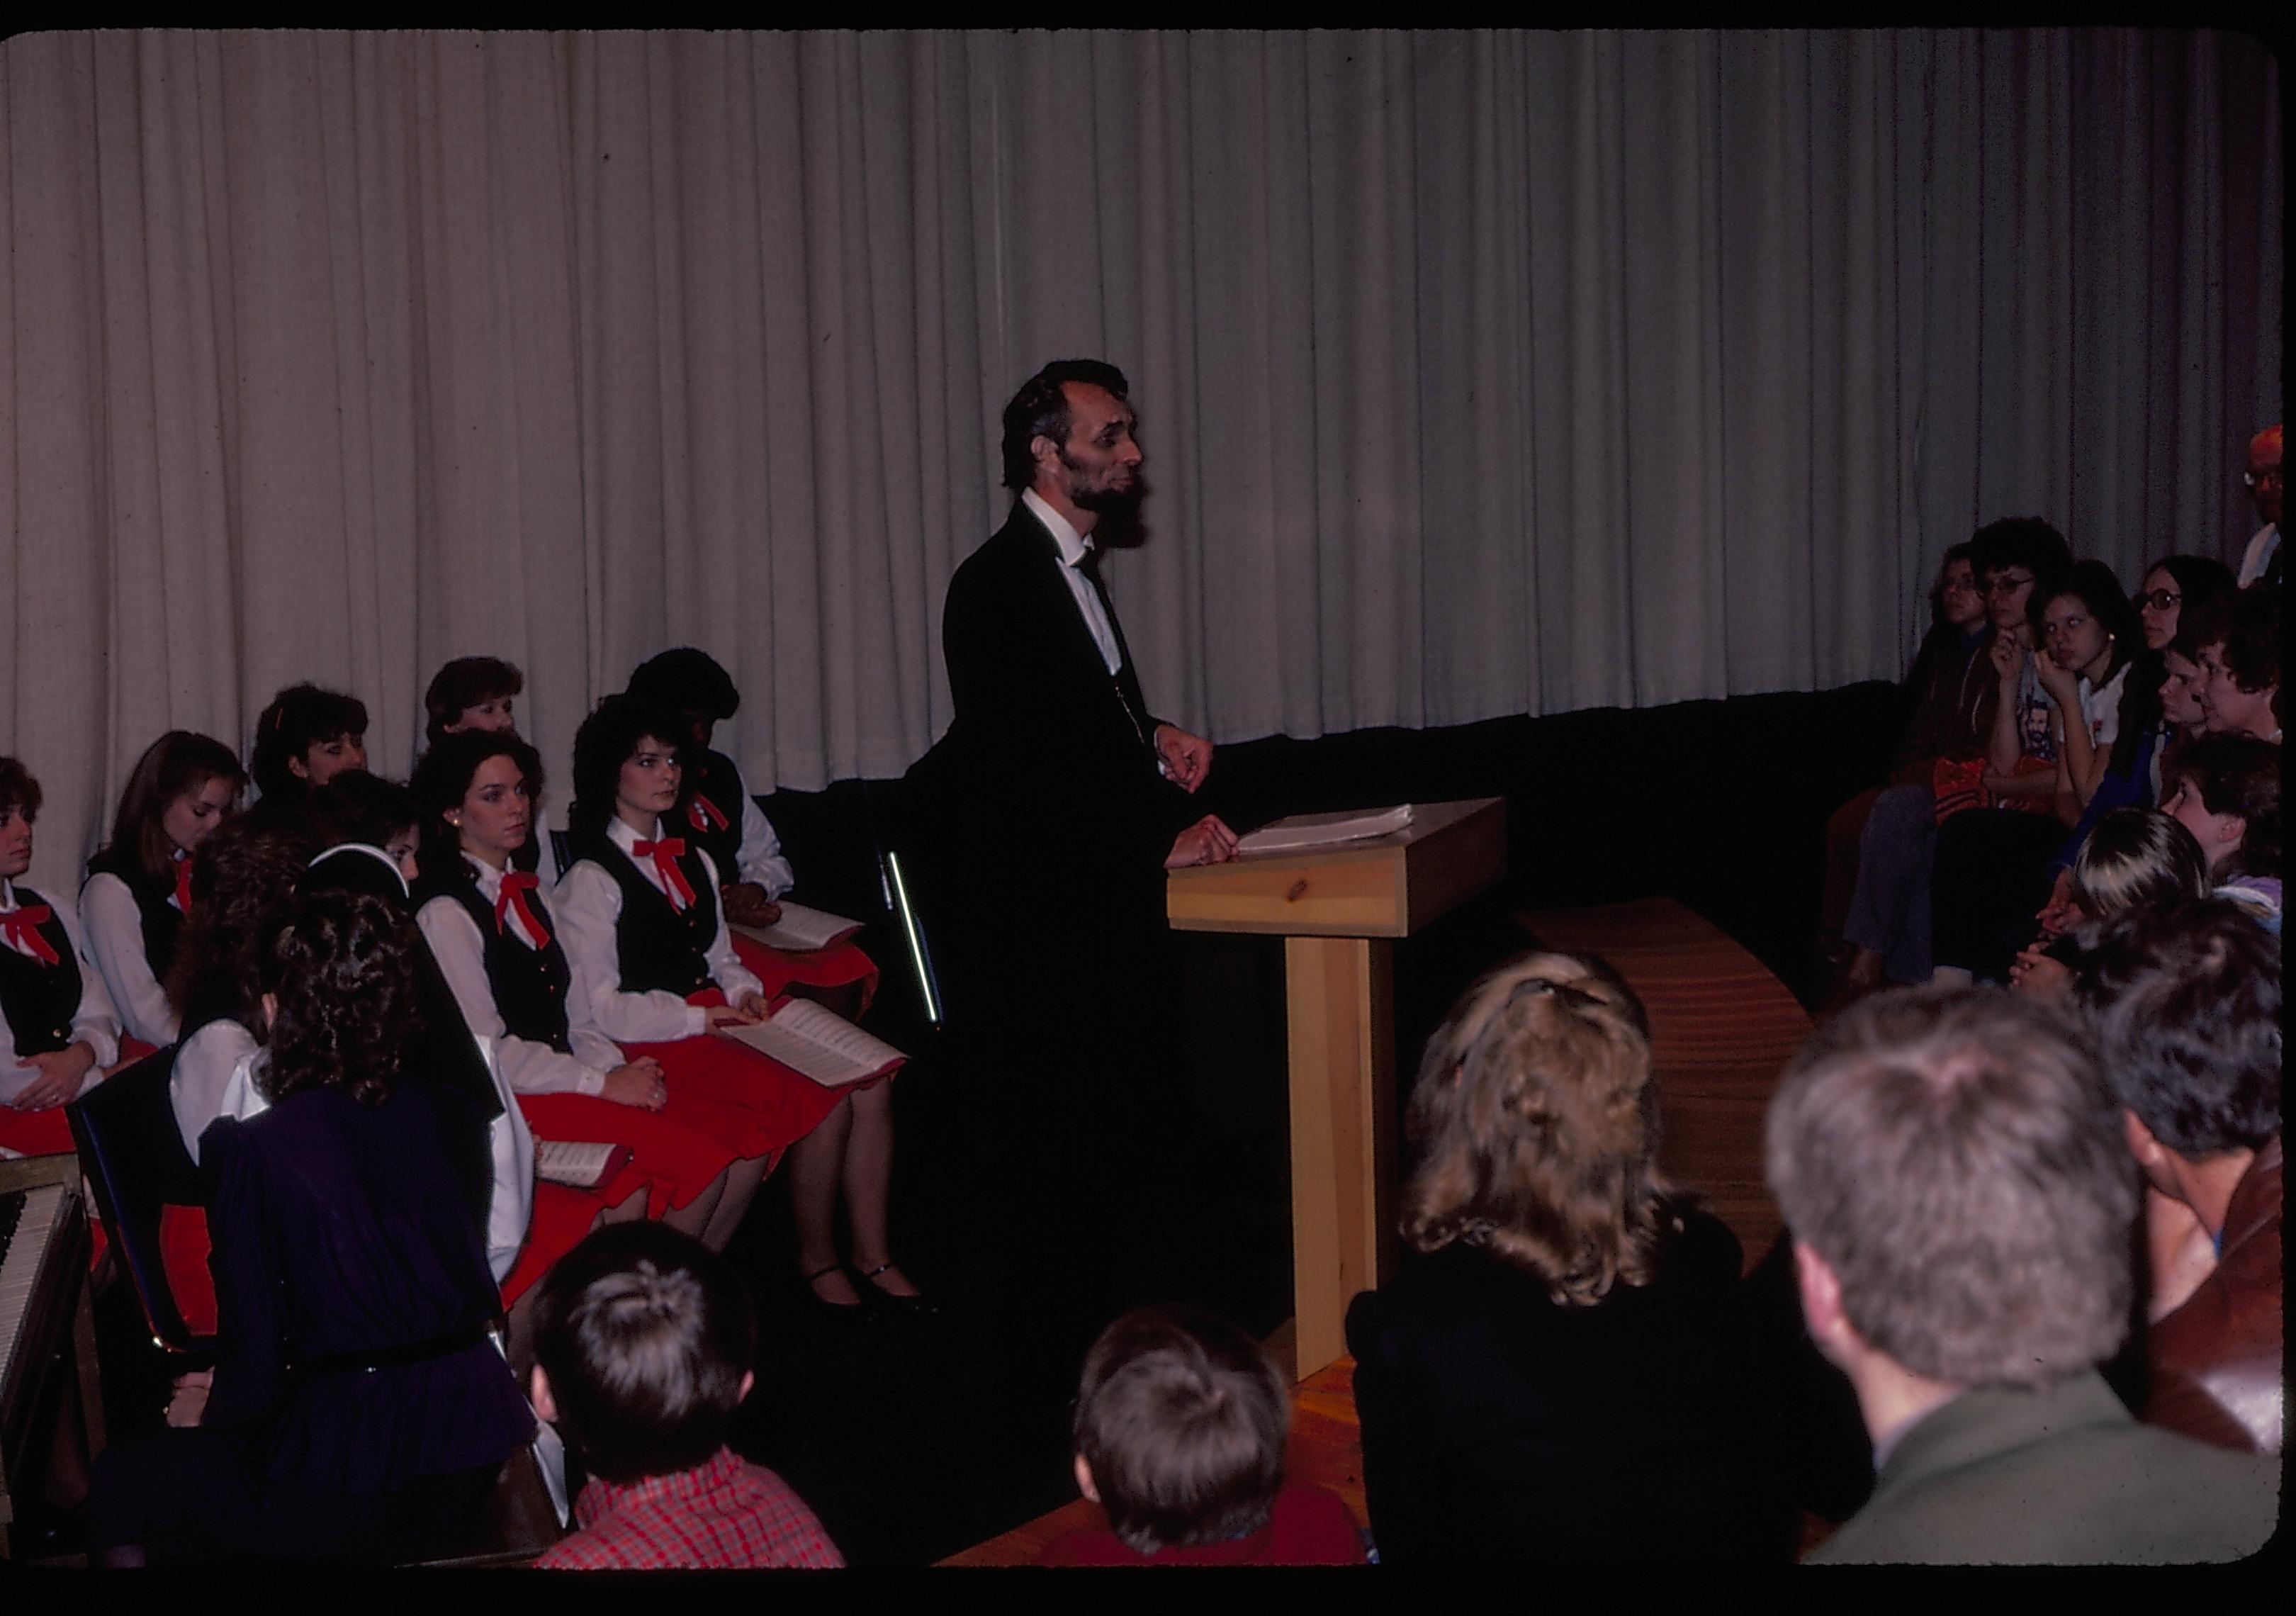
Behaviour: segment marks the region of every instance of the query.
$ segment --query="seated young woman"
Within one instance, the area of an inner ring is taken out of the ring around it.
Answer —
[[[138,1055],[177,1041],[181,1021],[164,989],[192,899],[193,854],[234,807],[246,778],[235,757],[223,742],[190,732],[172,730],[148,748],[127,779],[108,843],[91,860],[79,898],[79,916],[91,954],[131,1041],[123,1053]]]
[[[718,1251],[731,1239],[766,1173],[782,1151],[813,1130],[844,1098],[736,1042],[709,1036],[717,1027],[755,1024],[769,1011],[760,983],[734,953],[721,913],[718,869],[704,851],[665,833],[663,820],[681,798],[680,724],[674,715],[623,695],[607,697],[577,731],[571,819],[574,861],[553,896],[561,940],[571,971],[570,995],[591,1025],[622,1046],[626,1059],[653,1058],[668,1086],[665,1115],[681,1123],[689,1115],[738,1157],[701,1239]]]
[[[1394,1279],[1355,1299],[1348,1316],[1370,1524],[1383,1564],[1444,1566],[1492,1560],[1792,1560],[1799,1522],[1776,1464],[1777,1440],[1741,1278],[1740,1246],[1729,1228],[1671,1190],[1656,1169],[1659,1113],[1644,1011],[1626,984],[1597,960],[1539,952],[1507,964],[1472,986],[1428,1045],[1406,1115],[1417,1163],[1398,1199],[1406,1259]]]
[[[554,917],[533,875],[515,868],[515,854],[530,840],[532,804],[543,774],[535,749],[510,732],[475,730],[446,734],[424,754],[411,785],[423,816],[422,879],[416,884],[417,922],[473,1033],[493,1041],[497,1062],[532,1130],[542,1139],[626,1144],[634,1160],[601,1195],[615,1203],[635,1192],[648,1195],[648,1210],[698,1236],[722,1197],[735,1153],[719,1141],[720,1132],[745,1125],[700,1100],[680,1104],[676,1120],[662,1114],[669,1092],[659,1062],[648,1056],[630,1061],[589,1022],[586,1005],[569,995],[571,975]]]
[[[895,1264],[890,1254],[889,1206],[895,1132],[890,1084],[876,1084],[854,1093],[791,1150],[789,1184],[798,1235],[800,1270],[818,1302],[829,1308],[851,1311],[873,1304],[916,1315],[938,1310]],[[676,713],[685,726],[686,755],[699,759],[682,787],[682,834],[704,850],[724,880],[719,893],[728,922],[763,926],[779,917],[779,899],[794,886],[794,869],[731,759],[709,748],[714,727],[739,710],[740,693],[721,665],[698,648],[682,647],[659,653],[633,671],[627,694]],[[814,1000],[852,1020],[865,1013],[880,975],[874,964],[850,939],[817,952],[791,953],[729,931],[734,949],[770,1000],[783,994]],[[852,1237],[851,1263],[840,1262],[835,1243],[835,1210],[841,1196]]]
[[[261,796],[248,812],[265,826],[289,823],[301,816],[307,792],[347,770],[363,770],[367,767],[364,738],[369,718],[364,703],[354,697],[307,683],[282,689],[258,717],[248,768]]]
[[[118,1058],[118,1021],[101,977],[88,957],[70,907],[57,907],[20,881],[31,864],[42,789],[22,763],[12,757],[0,757],[0,1147],[25,1155],[66,1153],[74,1149],[63,1107]]]
[[[1977,808],[1954,815],[1940,824],[1932,881],[1935,979],[2005,980],[2015,954],[2030,935],[2030,919],[2046,903],[2054,873],[2051,859],[2097,795],[2119,754],[2122,777],[2139,796],[2147,775],[2135,754],[2155,733],[2159,673],[2131,670],[2142,652],[2143,632],[2126,593],[2103,562],[2081,562],[2056,585],[2035,590],[2030,612],[2041,652],[1997,655],[2003,692],[1985,783],[2003,792],[2038,781],[2046,787],[2025,792],[2027,813]],[[2024,690],[2028,672],[2043,700],[2029,702]],[[2026,762],[2046,758],[2046,775]]]
[[[524,687],[522,672],[512,663],[486,655],[453,659],[441,667],[425,691],[425,747],[435,747],[445,735],[472,732],[516,734],[515,702]],[[512,855],[512,868],[538,875],[545,885],[554,885],[563,873],[557,864],[543,816],[540,786],[537,782],[531,806],[532,832]]]
[[[299,898],[264,957],[260,1004],[268,1057],[258,1078],[266,1106],[250,1119],[219,1119],[205,1135],[219,1312],[217,1361],[198,1424],[118,1443],[99,1459],[91,1505],[91,1540],[108,1564],[386,1554],[480,1514],[504,1460],[533,1436],[533,1417],[488,1328],[499,1302],[475,1216],[491,1190],[482,1128],[460,1091],[420,1071],[414,934],[383,901],[334,890]]]
[[[729,923],[763,928],[779,919],[780,901],[795,885],[795,873],[769,820],[753,800],[733,759],[710,748],[715,727],[739,711],[741,694],[722,666],[699,648],[681,647],[660,652],[633,670],[626,693],[676,714],[685,726],[683,737],[692,765],[684,780],[680,834],[709,853],[723,880],[719,896]],[[733,947],[771,998],[785,992],[814,999],[852,1019],[866,1012],[880,974],[873,961],[849,939],[816,951],[791,954],[735,933]]]

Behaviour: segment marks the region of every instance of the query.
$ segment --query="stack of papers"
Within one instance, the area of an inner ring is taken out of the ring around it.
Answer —
[[[1390,808],[1294,816],[1280,819],[1239,839],[1239,852],[1243,854],[1312,849],[1383,836],[1406,829],[1412,823],[1413,808],[1406,803]]]

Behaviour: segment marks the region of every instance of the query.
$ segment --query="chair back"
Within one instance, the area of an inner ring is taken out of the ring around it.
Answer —
[[[202,1205],[206,1198],[199,1171],[184,1146],[171,1104],[169,1081],[176,1051],[173,1045],[144,1058],[82,1092],[66,1109],[83,1171],[94,1191],[97,1211],[156,1344],[174,1353],[200,1353],[211,1348],[211,1341],[196,1336],[187,1325],[168,1285],[161,1259],[160,1221],[164,1205]]]

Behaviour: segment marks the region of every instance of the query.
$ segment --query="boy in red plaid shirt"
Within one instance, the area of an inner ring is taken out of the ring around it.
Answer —
[[[640,1221],[602,1227],[567,1254],[542,1281],[535,1311],[534,1407],[580,1455],[592,1477],[574,1505],[575,1531],[537,1562],[543,1569],[606,1570],[841,1566],[843,1560],[808,1507],[774,1472],[739,1458],[724,1445],[732,1414],[753,1385],[754,1317],[745,1286],[721,1256],[662,1223]]]

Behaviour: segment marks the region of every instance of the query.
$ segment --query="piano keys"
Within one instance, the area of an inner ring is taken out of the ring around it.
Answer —
[[[91,1239],[76,1156],[63,1155],[0,1161],[0,1530],[16,1518],[14,1500],[35,1490],[50,1455],[54,1421],[64,1400],[64,1377],[77,1368],[91,1458],[103,1445],[102,1407],[87,1277]]]

